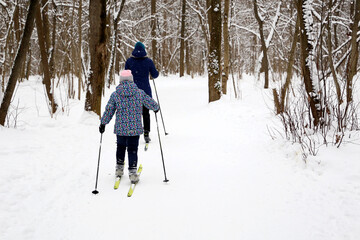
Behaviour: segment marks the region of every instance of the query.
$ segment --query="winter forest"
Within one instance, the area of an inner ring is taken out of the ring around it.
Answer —
[[[319,1],[315,0],[291,1],[219,1],[193,1],[189,0],[169,1],[104,1],[24,1],[0,1],[2,22],[0,27],[1,67],[1,91],[4,96],[1,107],[0,124],[10,126],[14,121],[13,112],[14,106],[10,104],[17,82],[25,81],[32,75],[42,75],[50,113],[65,110],[54,94],[54,88],[62,87],[66,89],[67,98],[80,99],[82,94],[86,94],[85,109],[100,115],[102,92],[114,83],[114,76],[119,73],[137,41],[143,41],[162,76],[175,74],[181,77],[185,75],[195,76],[208,75],[209,102],[218,100],[222,94],[227,94],[227,84],[232,84],[236,96],[238,93],[237,83],[243,74],[251,74],[264,83],[264,88],[269,88],[273,91],[274,111],[283,121],[286,137],[294,141],[306,142],[308,129],[321,133],[326,143],[329,130],[337,130],[332,139],[340,146],[345,131],[358,129],[357,104],[354,100],[353,86],[358,72],[360,2],[353,0],[337,0]],[[294,78],[301,78],[302,84],[298,89],[291,84]],[[311,153],[315,152],[310,146],[306,146]]]
[[[220,141],[220,150],[232,159],[259,155],[255,163],[247,163],[248,171],[258,172],[257,164],[270,167],[254,184],[262,186],[277,174],[276,166],[281,166],[289,185],[284,185],[285,190],[295,181],[294,188],[306,188],[304,195],[295,190],[290,197],[294,205],[276,205],[281,199],[274,199],[275,208],[267,202],[258,212],[246,212],[259,221],[273,209],[280,210],[275,214],[285,228],[278,232],[270,230],[273,223],[261,220],[260,226],[266,226],[268,239],[356,239],[360,234],[360,177],[359,172],[360,140],[360,73],[359,54],[360,32],[360,0],[70,0],[0,0],[0,149],[0,164],[5,165],[0,183],[8,182],[7,176],[12,179],[12,186],[29,180],[7,173],[17,168],[11,162],[16,143],[24,147],[33,138],[30,133],[38,127],[50,131],[46,137],[53,139],[51,144],[39,139],[35,141],[51,147],[42,154],[36,152],[41,166],[49,156],[59,161],[51,150],[58,151],[54,146],[64,144],[53,135],[64,131],[78,133],[76,149],[89,150],[79,144],[81,134],[75,128],[90,132],[97,131],[99,121],[110,94],[119,82],[119,76],[138,41],[144,43],[148,55],[153,61],[160,74],[157,84],[164,116],[170,135],[161,137],[173,178],[177,176],[175,168],[183,170],[188,169],[179,164],[182,152],[177,154],[175,139],[192,149],[185,139],[201,142],[208,137],[209,143],[201,143],[199,149],[210,159],[222,159],[215,150],[219,147],[213,142]],[[249,230],[255,227],[240,217],[231,215],[232,222],[249,228],[236,235],[232,225],[210,223],[211,219],[227,219],[223,212],[204,213],[206,207],[213,208],[216,201],[229,203],[229,208],[223,207],[224,212],[233,211],[232,206],[239,202],[253,206],[262,197],[254,190],[248,189],[252,198],[248,200],[229,189],[222,190],[221,181],[210,180],[214,187],[222,193],[232,195],[234,200],[224,200],[222,196],[216,197],[194,213],[205,225],[174,238],[168,237],[176,228],[168,223],[169,230],[162,235],[156,234],[152,239],[220,239],[226,236],[230,239],[265,239]],[[47,229],[46,219],[60,225],[69,220],[65,215],[52,220],[50,212],[38,227],[24,220],[31,230],[12,227],[13,220],[0,229],[0,239],[86,239],[101,239],[100,235],[85,234],[86,230],[70,226],[68,232],[63,233],[54,226]],[[98,132],[86,136],[94,142],[87,143],[94,152],[80,155],[89,166],[82,170],[68,160],[61,169],[79,169],[79,175],[68,174],[66,180],[89,192],[94,176],[99,136]],[[99,204],[107,204],[115,195],[102,200],[86,200],[82,191],[70,194],[72,201],[85,200],[85,205],[76,204],[76,210],[63,199],[54,204],[61,209],[75,214],[74,224],[84,213],[87,205],[99,210]],[[156,185],[155,190],[141,190],[149,186],[152,176],[144,166],[144,178],[136,191],[139,197],[157,190],[161,196],[168,196],[165,187]],[[6,196],[0,214],[15,220],[16,212],[8,210],[7,206],[24,206],[17,200],[11,204],[19,194],[15,193]],[[296,227],[291,227],[286,216],[280,215],[281,209],[297,219]],[[109,170],[100,170],[100,180],[104,182],[113,170],[113,159]],[[333,177],[324,173],[330,169],[346,179],[334,183]],[[146,159],[145,154],[159,158],[156,145],[138,158]],[[157,144],[156,120],[152,119],[152,144]],[[282,160],[285,151],[286,162],[263,163],[265,156]],[[323,227],[340,226],[329,231],[314,227],[317,221],[324,221]],[[181,186],[170,182],[172,193],[185,193]],[[179,219],[177,224],[186,229],[180,222],[186,218],[180,210],[174,210]],[[208,223],[219,231],[203,235]],[[274,187],[265,192],[266,197],[282,192]],[[312,181],[321,175],[326,177],[317,188]],[[300,176],[301,171],[300,162],[312,171]],[[141,220],[145,235],[153,228]],[[321,206],[338,207],[327,215]],[[114,141],[111,128],[107,126],[108,142]],[[57,192],[47,193],[45,200],[57,198]],[[144,213],[157,214],[151,208],[152,198]],[[45,179],[36,179],[36,183],[47,189]],[[339,159],[348,159],[340,166],[335,164],[335,156]],[[214,164],[213,170],[218,169],[218,163],[204,160],[203,164]],[[246,175],[245,171],[235,182],[246,181]],[[303,196],[314,194],[320,198],[309,200]],[[209,191],[203,193],[205,202],[212,196]],[[246,209],[239,207],[233,210],[241,215]],[[38,201],[28,190],[28,198],[33,202]],[[192,205],[186,197],[180,197],[188,207]],[[314,214],[300,215],[308,207]],[[98,216],[92,209],[91,216],[107,219],[105,215]],[[30,208],[22,214],[26,217],[33,213]],[[202,159],[195,148],[189,152]],[[79,180],[79,176],[90,180],[91,184]],[[159,120],[157,131],[166,125]],[[0,192],[5,193],[14,191],[4,187]],[[69,135],[61,141],[75,141]],[[280,150],[268,150],[274,143]],[[114,159],[113,145],[108,157]],[[159,216],[170,217],[163,209]],[[64,156],[74,156],[75,148]],[[182,180],[184,185],[192,184],[190,180]],[[154,210],[161,206],[157,198]],[[230,161],[230,166],[244,168]],[[105,229],[107,238],[114,235]],[[28,166],[19,155],[21,165]],[[305,222],[305,231],[301,232],[301,224]],[[51,208],[52,215],[61,212]],[[131,237],[131,226],[125,236]],[[203,178],[194,173],[201,184]],[[46,175],[55,182],[55,175]],[[163,203],[170,213],[170,204]],[[96,222],[86,221],[95,228]],[[20,136],[25,136],[22,142],[17,142]],[[344,201],[348,208],[339,207]],[[171,163],[171,156],[179,161]],[[190,109],[197,101],[200,105]],[[324,204],[322,197],[330,200]],[[91,114],[84,118],[83,112]],[[284,183],[279,179],[278,186]],[[222,230],[228,230],[224,236]],[[46,211],[39,206],[39,211]]]

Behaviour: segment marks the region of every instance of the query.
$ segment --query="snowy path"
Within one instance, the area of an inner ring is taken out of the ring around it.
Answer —
[[[112,133],[113,121],[107,126],[103,141],[98,189],[100,193],[96,196],[90,193],[94,188],[99,142],[98,123],[97,118],[81,115],[83,104],[73,101],[69,118],[61,115],[56,121],[44,116],[36,117],[35,110],[28,109],[24,120],[27,126],[22,130],[0,128],[0,156],[1,160],[0,179],[0,239],[185,239],[273,239],[356,240],[360,234],[360,175],[358,159],[359,149],[345,146],[341,152],[330,148],[308,165],[304,164],[297,148],[281,141],[274,141],[268,136],[266,125],[275,120],[264,103],[263,91],[248,79],[242,82],[242,101],[227,98],[211,104],[207,104],[207,84],[204,78],[180,80],[174,77],[157,79],[157,85],[167,130],[170,134],[165,137],[160,124],[161,136],[169,184],[161,182],[164,178],[154,116],[152,116],[152,141],[147,152],[143,150],[144,144],[142,138],[139,150],[139,160],[144,167],[140,182],[131,198],[126,197],[129,184],[128,178],[124,177],[118,190],[113,190],[115,155],[115,137]],[[19,88],[18,94],[33,99],[33,93],[26,84]],[[341,165],[337,162],[344,152],[348,159],[342,159]],[[38,105],[43,101],[37,97]],[[107,91],[106,101],[111,91]]]

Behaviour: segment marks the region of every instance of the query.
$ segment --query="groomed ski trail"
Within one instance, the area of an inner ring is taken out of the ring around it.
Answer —
[[[70,115],[53,120],[45,116],[36,118],[36,109],[31,117],[36,120],[27,120],[28,125],[25,131],[2,129],[7,135],[6,141],[2,138],[2,155],[3,167],[1,171],[0,202],[1,213],[0,232],[1,239],[92,239],[232,239],[321,240],[356,239],[360,234],[360,186],[353,183],[360,179],[355,168],[351,179],[346,179],[340,174],[334,173],[329,164],[304,164],[298,147],[279,140],[273,142],[265,126],[275,120],[265,102],[269,102],[265,91],[249,77],[241,81],[242,98],[238,101],[231,97],[231,92],[220,101],[208,104],[207,78],[183,79],[173,76],[156,80],[168,136],[164,136],[161,125],[160,130],[168,181],[163,183],[164,178],[154,113],[151,113],[151,147],[144,152],[145,143],[141,135],[139,149],[139,163],[146,168],[133,196],[129,199],[126,194],[130,186],[126,168],[119,189],[113,191],[114,181],[116,140],[113,130],[114,119],[107,125],[103,138],[98,187],[99,195],[93,195],[97,162],[98,140],[98,117],[83,113],[83,102],[72,101]],[[18,95],[23,97],[27,88],[19,86]],[[107,91],[103,103],[103,109],[113,89]],[[42,88],[41,83],[36,85],[40,92]]]

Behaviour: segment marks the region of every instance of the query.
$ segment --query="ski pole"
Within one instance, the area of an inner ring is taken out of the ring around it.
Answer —
[[[160,113],[161,117],[164,130],[166,136],[167,135],[170,133],[167,133],[165,127],[162,113],[160,105],[160,101],[159,100],[157,91],[155,81],[155,79],[152,79],[153,81],[155,91],[157,99],[158,104],[160,108]]]
[[[159,142],[161,152],[162,160],[163,167],[165,179],[163,182],[167,182],[169,181],[166,176],[166,172],[165,167],[164,158],[162,148],[160,136],[159,127],[157,117],[157,113],[155,113],[155,117],[157,125],[157,129]]]
[[[103,134],[101,133],[100,143],[99,152],[98,159],[97,172],[96,177],[95,190],[91,192],[94,194],[98,194],[99,192],[97,190],[98,178],[99,170],[100,158],[101,148],[102,142],[102,138]]]

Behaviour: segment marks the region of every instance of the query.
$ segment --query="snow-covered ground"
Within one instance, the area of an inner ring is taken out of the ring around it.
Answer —
[[[43,87],[39,78],[34,77],[29,81],[20,84],[13,103],[18,106],[17,128],[0,128],[0,240],[41,239],[47,240],[80,239],[199,239],[350,240],[358,240],[360,235],[360,141],[355,139],[353,144],[345,144],[339,149],[333,147],[321,148],[317,157],[309,157],[306,165],[303,161],[299,146],[287,143],[281,139],[272,140],[266,127],[278,123],[268,107],[272,105],[267,92],[249,76],[240,81],[242,99],[234,99],[232,91],[219,101],[207,104],[207,78],[183,79],[173,76],[159,78],[156,82],[168,136],[164,136],[160,117],[159,123],[168,183],[163,183],[164,176],[154,115],[152,114],[152,141],[147,152],[143,151],[144,143],[142,137],[139,149],[139,161],[144,167],[140,182],[131,198],[126,196],[130,184],[127,175],[123,179],[118,190],[113,190],[116,139],[112,132],[114,120],[107,126],[103,138],[98,186],[99,194],[93,196],[100,139],[98,118],[83,111],[84,101],[59,101],[65,112],[51,119],[46,108]],[[107,89],[103,104],[103,109],[112,91]],[[56,95],[60,99],[65,97]]]

